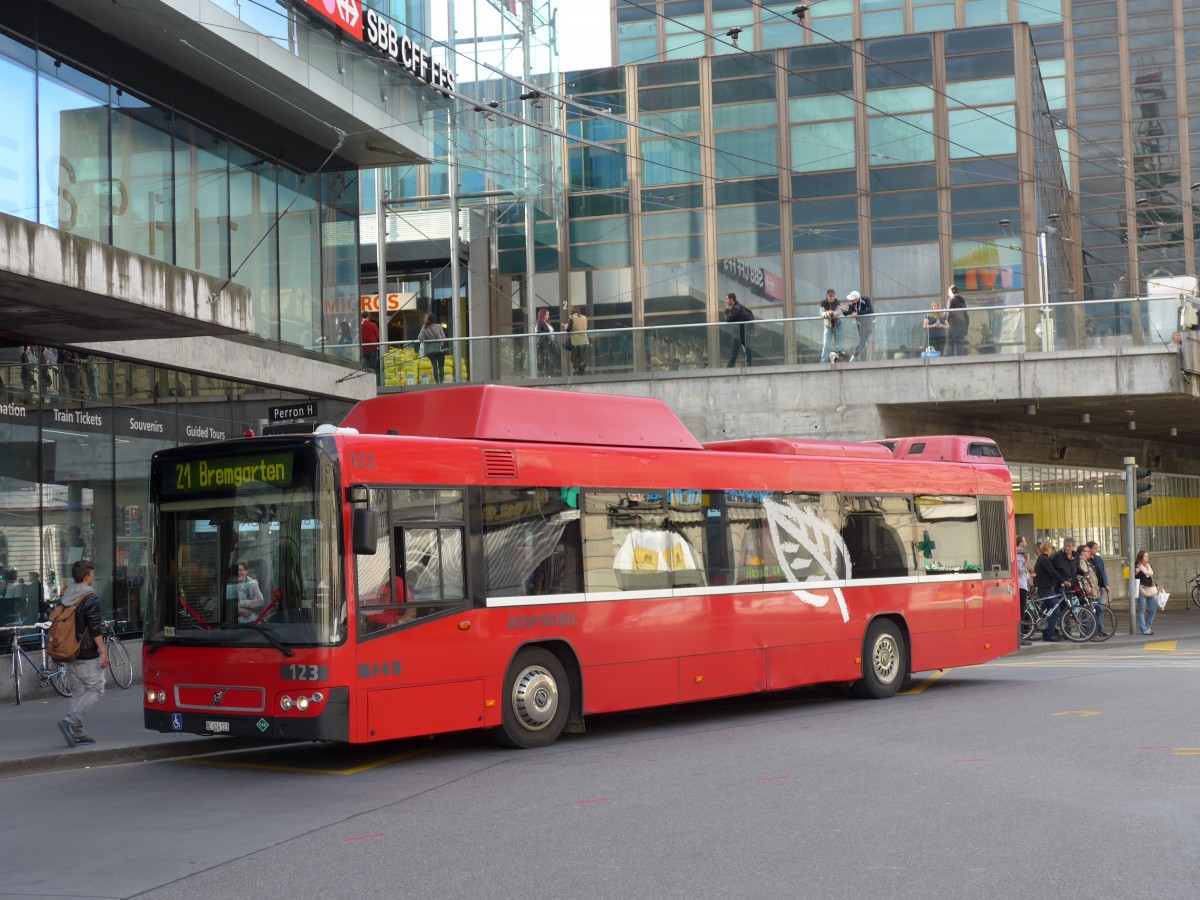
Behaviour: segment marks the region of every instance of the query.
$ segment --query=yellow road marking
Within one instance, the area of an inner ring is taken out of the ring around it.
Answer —
[[[1178,641],[1174,640],[1166,641],[1150,642],[1144,645],[1144,650],[1149,651],[1175,651],[1177,647]]]
[[[346,776],[358,773],[422,755],[433,750],[434,746],[426,746],[404,753],[394,755],[360,765],[344,769],[332,769],[268,764],[209,759],[186,759],[173,761],[179,763],[215,767],[240,768],[290,773],[334,775]],[[447,744],[443,743],[438,746],[443,747]]]
[[[946,669],[935,672],[923,680],[918,684],[905,691],[900,691],[901,695],[915,695],[922,692],[934,682],[947,674],[950,670]]]
[[[1088,717],[1100,715],[1101,713],[1097,711],[1064,711],[1053,713],[1052,716],[1057,717],[1067,716]]]

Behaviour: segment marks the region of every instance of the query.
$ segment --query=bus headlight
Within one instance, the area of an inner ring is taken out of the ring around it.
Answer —
[[[303,712],[307,710],[309,706],[309,702],[308,698],[304,696],[299,696],[296,701],[296,707],[299,711]]]
[[[165,691],[159,688],[157,695],[157,702],[160,704],[165,704],[167,699]]]
[[[156,702],[157,694],[154,688],[148,688],[146,691],[146,699],[148,703],[152,704]]]
[[[280,700],[280,706],[282,710],[287,711],[291,710],[293,703],[292,699],[290,697],[285,695]]]

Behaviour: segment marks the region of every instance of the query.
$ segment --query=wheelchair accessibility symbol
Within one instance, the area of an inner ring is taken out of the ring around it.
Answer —
[[[171,726],[173,731],[182,731],[183,723],[182,714],[178,713],[171,714]]]

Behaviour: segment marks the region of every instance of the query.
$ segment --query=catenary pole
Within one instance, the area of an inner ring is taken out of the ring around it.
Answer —
[[[1125,541],[1128,579],[1127,587],[1129,602],[1129,634],[1135,634],[1137,611],[1137,587],[1138,581],[1134,570],[1136,549],[1135,548],[1136,530],[1135,525],[1136,503],[1136,457],[1124,457],[1127,508]]]

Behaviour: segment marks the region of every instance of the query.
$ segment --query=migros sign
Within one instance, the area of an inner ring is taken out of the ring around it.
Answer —
[[[408,36],[399,34],[394,26],[372,8],[364,10],[362,0],[302,0],[305,5],[356,39],[377,49],[418,79],[438,89],[455,90],[454,75],[440,63],[434,60],[427,49],[415,44]]]

